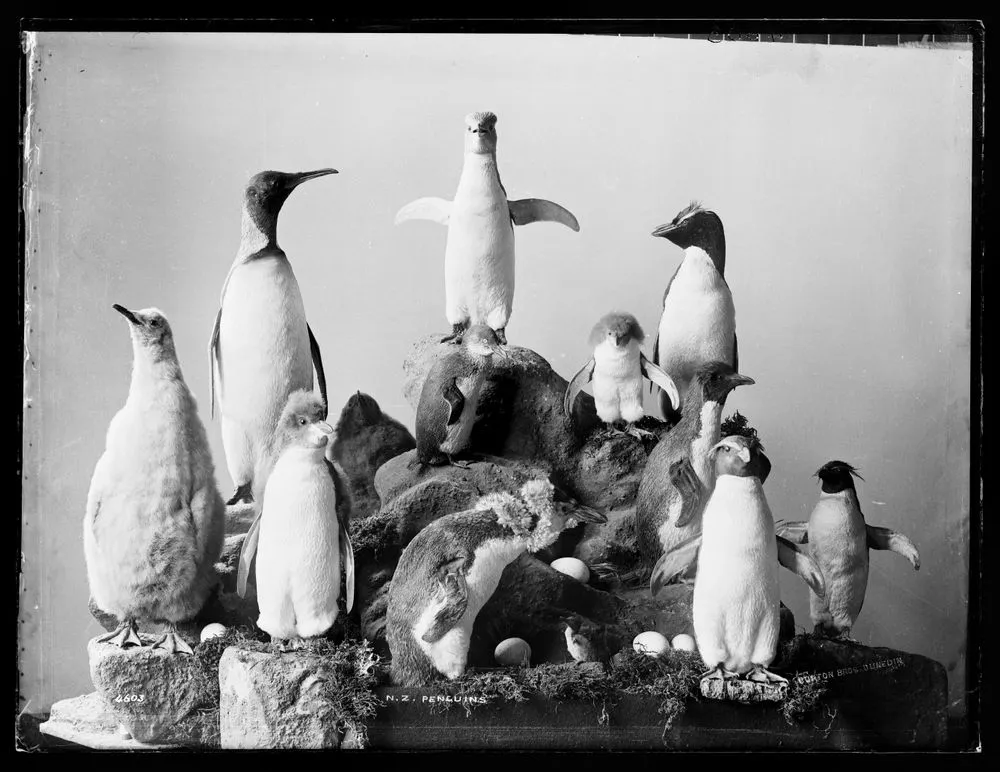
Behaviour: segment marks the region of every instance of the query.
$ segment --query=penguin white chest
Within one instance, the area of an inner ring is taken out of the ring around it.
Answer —
[[[290,448],[282,454],[269,477],[265,490],[256,565],[258,603],[260,610],[259,627],[278,638],[311,637],[325,633],[337,618],[340,586],[339,526],[336,514],[336,488],[324,463],[321,449]]]
[[[596,408],[600,419],[607,423],[621,419],[632,422],[637,420],[643,416],[642,399],[642,379],[640,359],[641,350],[638,341],[633,339],[624,347],[617,347],[607,340],[601,342],[594,350],[595,365],[592,380],[592,385]]]
[[[826,584],[826,595],[823,603],[838,624],[851,626],[860,612],[866,592],[869,567],[869,552],[867,544],[867,529],[863,518],[849,490],[833,494],[822,493],[810,517],[808,527],[810,551],[820,568]]]
[[[693,598],[692,616],[699,652],[708,668],[721,664],[730,671],[745,673],[754,665],[769,665],[776,652],[779,623],[779,595],[777,550],[772,516],[758,478],[722,475],[716,481],[714,490],[703,515],[702,538]]]

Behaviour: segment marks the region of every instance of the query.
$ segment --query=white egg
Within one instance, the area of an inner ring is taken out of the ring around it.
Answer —
[[[587,565],[581,560],[571,557],[565,557],[554,560],[551,564],[551,567],[564,574],[572,577],[583,583],[588,583],[590,576],[590,571]]]
[[[514,637],[503,640],[497,645],[494,655],[496,662],[500,665],[505,666],[530,665],[531,649],[528,643],[522,639]]]
[[[696,643],[693,637],[687,634],[679,634],[671,640],[671,646],[675,649],[688,652],[692,652],[696,651]]]
[[[669,650],[670,645],[666,638],[658,632],[652,631],[646,631],[636,636],[633,642],[633,647],[637,652],[646,654],[652,656],[658,656]]]
[[[200,640],[203,642],[210,639],[224,636],[228,629],[220,623],[211,623],[202,628],[200,635]]]

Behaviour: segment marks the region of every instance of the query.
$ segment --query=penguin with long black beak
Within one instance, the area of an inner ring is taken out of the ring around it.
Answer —
[[[191,655],[192,649],[177,633],[175,625],[191,619],[200,611],[219,578],[213,566],[220,557],[224,539],[225,507],[215,482],[215,471],[205,429],[198,415],[195,399],[184,381],[168,319],[156,308],[133,311],[117,304],[112,307],[128,320],[134,357],[129,394],[124,406],[113,418],[107,431],[106,448],[96,466],[88,494],[84,526],[84,549],[91,595],[96,606],[122,621],[117,630],[98,639],[124,647],[140,644],[137,621],[166,623],[169,630],[154,643],[154,647]]]
[[[640,347],[646,336],[638,321],[631,313],[613,312],[602,317],[591,331],[589,342],[593,350],[593,356],[571,379],[564,396],[564,413],[569,416],[576,396],[586,383],[592,381],[596,409],[599,417],[605,424],[614,424],[621,420],[626,423],[625,431],[640,440],[649,433],[634,426],[644,415],[642,400],[643,377],[660,386],[669,395],[672,407],[679,412],[681,400],[676,386],[669,375],[647,359]]]
[[[463,467],[468,464],[459,458],[470,450],[470,438],[476,419],[480,396],[494,366],[494,357],[508,358],[493,330],[488,325],[474,325],[464,334],[461,345],[436,362],[429,372],[422,387],[416,413],[415,432],[417,451],[417,462],[421,465],[451,465]]]
[[[391,677],[398,686],[422,686],[442,676],[453,680],[465,672],[471,635],[476,616],[495,591],[504,568],[525,551],[535,552],[553,544],[561,532],[582,522],[606,523],[604,515],[590,509],[556,501],[554,485],[544,478],[526,481],[516,495],[507,492],[486,494],[471,510],[446,515],[422,529],[403,551],[389,586],[386,636],[391,655]]]
[[[251,565],[256,554],[256,591],[260,614],[256,624],[276,641],[290,641],[293,646],[326,633],[337,619],[342,570],[345,576],[347,613],[352,611],[354,592],[354,556],[348,529],[351,505],[350,486],[340,468],[325,456],[334,429],[325,421],[326,403],[317,393],[301,390],[291,393],[277,425],[269,453],[276,458],[258,505],[259,512],[244,540],[239,562],[237,591],[244,596]]]
[[[797,544],[808,544],[808,550],[821,569],[826,582],[826,593],[823,597],[810,592],[810,613],[816,632],[835,637],[849,638],[851,630],[862,608],[867,588],[870,549],[894,551],[904,557],[919,571],[920,559],[916,546],[904,535],[889,529],[867,525],[861,509],[853,477],[863,479],[854,466],[842,461],[834,460],[823,465],[816,473],[821,482],[821,495],[807,522],[778,521],[776,530],[779,535]]]
[[[312,389],[315,381],[326,403],[326,383],[319,346],[308,324],[299,285],[286,254],[277,244],[277,218],[290,193],[303,182],[338,172],[334,168],[300,173],[265,171],[252,177],[244,190],[240,247],[224,283],[209,347],[211,408],[213,418],[217,396],[221,413],[222,435],[228,470],[237,488],[227,504],[253,500],[254,469],[266,448],[290,393],[299,389]]]
[[[693,203],[679,212],[672,221],[655,229],[651,235],[667,239],[684,250],[684,258],[668,283],[663,296],[663,307],[654,348],[654,362],[671,376],[683,395],[701,364],[712,361],[722,361],[739,370],[734,305],[731,292],[725,279],[726,249],[723,223],[716,213],[705,209],[698,203]],[[661,392],[660,403],[665,418],[676,420],[676,412],[669,403],[668,395]]]
[[[580,226],[572,213],[555,203],[540,199],[509,200],[499,175],[496,156],[497,145],[496,116],[493,112],[474,112],[465,116],[465,156],[458,187],[452,201],[434,197],[417,199],[400,209],[395,218],[395,224],[414,219],[432,220],[448,227],[445,256],[446,315],[453,332],[442,341],[460,342],[463,332],[472,325],[484,324],[491,327],[502,344],[506,344],[505,330],[512,310],[515,274],[513,226],[545,221],[560,223],[577,232]]]

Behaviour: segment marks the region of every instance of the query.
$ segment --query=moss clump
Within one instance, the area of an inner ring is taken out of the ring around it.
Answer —
[[[737,410],[733,414],[722,421],[720,428],[720,436],[724,437],[734,435],[746,437],[749,439],[762,450],[763,449],[756,429],[749,425],[748,419]]]
[[[453,699],[436,701],[431,707],[431,712],[441,712],[449,710],[455,705],[461,705],[469,716],[474,708],[499,701],[514,702],[524,702],[528,697],[529,690],[524,681],[524,673],[528,668],[496,669],[467,671],[456,679],[441,683],[441,692]]]
[[[781,712],[786,722],[791,726],[795,726],[796,722],[809,720],[822,704],[827,691],[826,687],[814,682],[797,680],[793,678],[789,683],[786,697],[781,704]]]
[[[616,703],[618,698],[613,682],[604,668],[598,662],[587,665],[541,665],[525,671],[523,680],[532,691],[545,697],[560,701],[586,701],[600,707],[598,723],[605,726],[609,720],[608,708]]]
[[[230,627],[223,635],[200,642],[194,649],[194,655],[200,667],[198,675],[205,693],[209,695],[208,710],[218,710],[220,701],[219,662],[225,649],[231,646],[246,648],[263,642],[263,634],[257,629],[246,627]]]
[[[356,554],[368,552],[377,558],[384,550],[392,548],[397,544],[398,538],[396,518],[383,512],[376,512],[366,517],[352,520],[349,525],[351,540]]]
[[[621,651],[612,662],[611,677],[616,688],[627,694],[651,697],[658,700],[658,714],[664,717],[664,737],[672,726],[675,720],[684,713],[689,699],[698,699],[700,695],[700,677],[704,669],[698,654],[670,649],[661,657],[652,657],[627,648]]]

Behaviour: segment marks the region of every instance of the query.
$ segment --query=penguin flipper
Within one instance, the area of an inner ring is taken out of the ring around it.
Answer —
[[[262,514],[262,506],[250,527],[241,546],[237,577],[237,592],[240,597],[245,597],[247,582],[251,565],[253,561],[258,545]]]
[[[815,595],[822,599],[825,595],[825,580],[817,564],[810,556],[799,550],[797,546],[781,536],[776,536],[778,561],[784,567],[800,576],[807,584]]]
[[[455,627],[465,613],[468,603],[468,589],[465,572],[466,557],[460,557],[441,566],[438,572],[439,591],[444,597],[444,603],[437,613],[432,624],[422,636],[422,640],[428,643],[433,643],[441,639],[447,632]]]
[[[738,348],[738,340],[736,334],[734,330],[733,351],[732,355],[733,361],[732,365],[734,370],[739,371]]]
[[[327,397],[327,388],[325,375],[319,345],[309,325],[307,323],[307,330],[310,344],[311,356],[316,373],[316,376],[319,389],[325,408],[323,419],[326,419],[329,409]]]
[[[919,570],[920,562],[918,550],[911,540],[904,535],[889,529],[867,525],[867,543],[869,548],[873,549],[893,551],[909,560],[915,570]]]
[[[685,456],[672,462],[668,470],[668,477],[676,492],[681,500],[681,507],[674,523],[675,527],[681,528],[685,527],[701,513],[707,501],[707,490],[694,469],[689,457]]]
[[[394,223],[397,225],[404,221],[411,220],[429,220],[446,226],[449,221],[452,202],[447,200],[435,197],[425,197],[413,201],[401,208],[396,215]]]
[[[452,378],[449,384],[445,386],[442,392],[442,396],[449,405],[450,410],[446,425],[452,425],[458,422],[462,414],[465,402],[465,398],[461,391],[457,386],[457,378]]]
[[[640,364],[642,375],[652,382],[657,384],[669,397],[674,411],[680,412],[681,406],[681,399],[678,388],[672,378],[661,368],[647,359],[644,353],[640,353]]]
[[[336,516],[338,521],[339,533],[338,543],[342,569],[345,574],[346,597],[345,601],[347,613],[351,613],[353,606],[355,594],[355,576],[354,551],[349,532],[349,523],[351,507],[351,495],[344,474],[337,464],[328,459],[324,459],[328,470],[334,483],[337,501],[336,508]]]
[[[572,230],[578,232],[580,228],[577,220],[574,215],[563,207],[553,202],[541,199],[524,199],[520,200],[507,201],[512,221],[517,225],[524,225],[539,221],[548,221],[561,223]]]
[[[218,351],[222,311],[221,306],[215,319],[209,347],[210,371],[210,418],[214,419],[215,397],[215,375],[218,364]],[[219,367],[219,374],[220,386],[222,378],[221,367]]]
[[[650,590],[653,597],[659,594],[660,590],[679,576],[685,573],[692,564],[696,562],[702,539],[701,532],[662,554],[655,564],[650,579]]]
[[[570,416],[572,408],[578,393],[583,387],[587,383],[592,379],[596,363],[595,359],[591,358],[573,377],[568,385],[564,397],[563,405],[565,415]]]
[[[775,523],[775,531],[778,536],[796,544],[804,544],[808,543],[808,523],[804,521],[788,521],[780,520]]]

